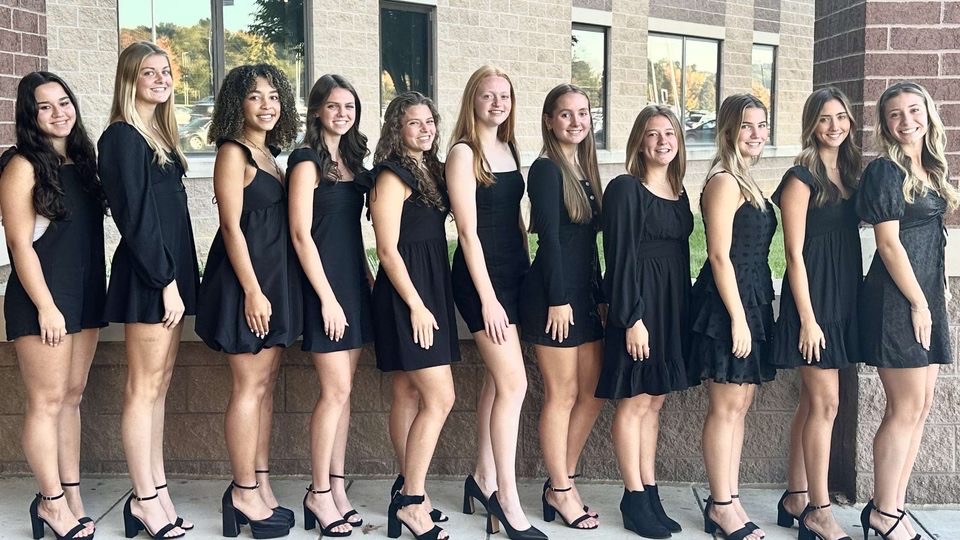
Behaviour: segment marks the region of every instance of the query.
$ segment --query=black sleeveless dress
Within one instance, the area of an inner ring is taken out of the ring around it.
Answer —
[[[944,219],[946,201],[931,189],[924,196],[915,195],[913,204],[905,202],[902,189],[905,174],[888,158],[877,158],[868,165],[863,174],[856,202],[857,212],[864,222],[875,224],[898,219],[900,226],[899,236],[931,313],[932,323],[930,350],[924,350],[914,337],[910,304],[891,277],[881,257],[876,253],[865,278],[860,301],[861,346],[866,364],[877,367],[911,368],[953,363],[949,331],[949,320],[946,312],[944,267],[946,241]]]
[[[409,170],[399,163],[392,161],[384,161],[379,163],[367,174],[358,179],[369,189],[373,189],[380,171],[390,170],[414,191],[403,203],[397,248],[410,278],[424,304],[437,321],[440,330],[434,330],[432,347],[426,350],[414,342],[409,307],[399,295],[383,267],[379,267],[373,291],[374,326],[377,366],[381,371],[409,371],[448,364],[459,360],[460,355],[455,311],[444,223],[448,212],[422,202],[417,180]]]
[[[99,175],[110,207],[110,211],[122,238],[113,256],[105,307],[105,317],[108,322],[157,324],[162,321],[164,311],[162,289],[176,279],[179,292],[185,307],[185,315],[196,315],[199,274],[193,233],[185,188],[183,184],[184,168],[175,155],[171,153],[172,162],[161,168],[155,161],[153,151],[135,128],[125,122],[116,122],[107,127],[98,142]]]
[[[622,175],[609,182],[604,192],[603,239],[606,268],[603,284],[605,297],[610,301],[605,333],[603,365],[596,393],[597,398],[616,399],[633,397],[641,394],[662,395],[689,387],[685,349],[689,336],[689,306],[691,286],[689,262],[689,237],[695,227],[689,201],[685,190],[677,200],[662,199],[645,187],[637,177]],[[626,331],[641,319],[649,333],[650,358],[636,362],[627,352],[625,342]]]
[[[520,170],[494,173],[494,183],[489,186],[478,185],[476,191],[477,232],[483,251],[485,265],[497,298],[507,314],[510,324],[519,324],[519,310],[521,286],[530,264],[520,225],[520,204],[524,191],[524,181]],[[452,273],[454,297],[458,310],[472,333],[484,330],[481,301],[468,269],[462,250],[458,245],[453,258]]]
[[[217,231],[210,248],[199,293],[199,305],[195,326],[197,334],[211,349],[229,354],[259,353],[262,349],[277,346],[288,346],[300,335],[302,319],[299,263],[289,238],[286,191],[283,182],[258,167],[249,148],[232,139],[217,143],[238,145],[245,151],[248,163],[257,168],[254,178],[244,189],[240,226],[259,286],[271,305],[272,313],[269,320],[269,332],[262,339],[251,331],[244,314],[245,295],[228,257],[221,231]]]
[[[769,248],[777,226],[777,221],[773,206],[765,199],[763,211],[744,201],[734,216],[730,257],[734,269],[738,290],[752,338],[751,353],[745,358],[736,358],[732,352],[731,318],[719,294],[709,259],[704,264],[693,287],[691,304],[692,322],[690,350],[690,378],[696,382],[709,379],[719,383],[756,384],[773,380],[777,372],[771,363],[774,320],[772,305],[774,292],[768,260]]]
[[[67,213],[64,219],[51,222],[41,237],[32,243],[39,259],[44,279],[57,308],[64,317],[68,335],[82,330],[107,326],[103,314],[106,289],[103,222],[104,216],[100,202],[97,198],[84,190],[75,165],[70,164],[59,167],[58,178],[64,192],[63,200]],[[11,254],[11,272],[4,297],[4,312],[7,340],[29,335],[40,335],[37,308],[24,289],[18,274],[16,263]]]
[[[348,323],[341,341],[333,341],[325,334],[320,299],[304,273],[302,283],[304,324],[302,351],[322,353],[354,349],[373,342],[373,317],[370,288],[367,279],[367,264],[360,224],[366,187],[355,181],[332,181],[322,178],[313,192],[313,215],[311,235],[319,253],[325,275],[346,317]],[[295,166],[304,162],[314,163],[320,175],[320,158],[313,148],[298,148],[291,153],[287,162],[287,170],[292,171]]]
[[[778,368],[793,368],[807,365],[827,369],[841,369],[860,361],[857,301],[862,279],[862,263],[858,220],[852,198],[816,207],[813,202],[820,188],[811,172],[803,166],[794,166],[785,173],[779,186],[772,197],[773,202],[782,208],[780,200],[783,189],[791,177],[795,177],[810,188],[810,198],[806,216],[806,226],[803,250],[803,258],[814,315],[825,336],[826,348],[820,351],[820,361],[807,364],[799,350],[800,320],[788,275],[784,277],[781,290],[780,311],[775,328],[772,363]]]

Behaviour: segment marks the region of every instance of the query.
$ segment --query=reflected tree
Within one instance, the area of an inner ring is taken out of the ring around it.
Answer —
[[[253,15],[254,19],[248,28],[250,32],[259,35],[282,50],[293,52],[299,60],[304,57],[304,13],[303,0],[255,0],[256,11]]]

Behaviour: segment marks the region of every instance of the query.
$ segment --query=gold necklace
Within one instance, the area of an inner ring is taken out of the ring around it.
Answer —
[[[283,176],[283,173],[276,160],[272,154],[265,151],[259,146],[249,141],[246,137],[242,136],[241,139],[247,146],[251,146],[261,153],[265,157],[266,157],[275,170],[278,178],[282,180]]]

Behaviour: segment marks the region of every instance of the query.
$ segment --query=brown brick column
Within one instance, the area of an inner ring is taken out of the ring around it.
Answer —
[[[10,0],[0,5],[0,148],[5,148],[15,142],[14,121],[14,105],[16,97],[16,88],[20,78],[25,74],[40,69],[47,69],[47,37],[45,0]]]

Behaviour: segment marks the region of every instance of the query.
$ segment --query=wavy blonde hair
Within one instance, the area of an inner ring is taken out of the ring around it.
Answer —
[[[708,179],[720,171],[725,171],[735,179],[743,197],[749,204],[762,211],[766,210],[765,200],[762,191],[750,172],[750,167],[759,161],[759,156],[748,159],[741,154],[737,142],[745,111],[751,108],[759,108],[768,116],[767,108],[756,96],[749,94],[733,94],[724,99],[717,114],[716,153],[712,160],[707,177]]]
[[[570,163],[564,154],[559,142],[553,133],[547,126],[546,119],[554,115],[557,101],[565,94],[576,93],[584,96],[590,109],[589,96],[578,86],[571,84],[562,84],[553,88],[545,98],[542,111],[541,130],[543,146],[540,154],[550,159],[560,167],[562,174],[563,198],[565,207],[572,222],[580,224],[589,223],[592,219],[592,208],[584,191],[579,184],[579,174],[574,163]],[[587,137],[577,145],[577,157],[581,171],[591,185],[599,208],[601,199],[601,188],[592,122],[591,117],[591,124],[587,130]]]
[[[818,207],[839,201],[843,193],[829,180],[826,168],[820,157],[819,151],[820,143],[816,135],[816,131],[823,106],[833,100],[837,100],[844,109],[850,124],[847,136],[840,146],[837,161],[841,182],[852,193],[857,189],[861,163],[861,151],[853,137],[858,127],[856,121],[851,113],[851,107],[845,94],[836,87],[831,86],[814,91],[805,102],[802,115],[802,133],[801,137],[802,149],[795,160],[795,164],[803,166],[811,173],[819,188],[814,198],[814,206]]]
[[[683,181],[686,169],[686,156],[684,132],[678,118],[669,107],[652,103],[643,108],[636,118],[627,141],[625,166],[629,174],[644,182],[646,174],[646,165],[641,154],[641,148],[648,123],[652,118],[660,116],[669,120],[674,130],[677,140],[677,154],[668,166],[668,181],[675,195],[679,196],[683,189]]]
[[[924,196],[928,187],[911,171],[911,160],[890,132],[886,124],[885,109],[889,100],[904,93],[913,94],[922,97],[927,113],[927,128],[921,153],[921,165],[927,173],[935,191],[946,200],[950,210],[956,209],[960,203],[960,193],[949,183],[948,166],[945,154],[946,137],[944,127],[935,104],[927,90],[918,84],[907,81],[893,84],[884,91],[877,103],[877,119],[874,132],[875,141],[882,154],[896,164],[904,173],[903,194],[906,201],[912,204],[916,195]]]
[[[144,138],[154,153],[154,158],[157,164],[164,167],[172,161],[163,146],[169,147],[186,170],[187,164],[186,158],[179,144],[179,137],[175,114],[173,94],[166,102],[157,105],[153,118],[160,140],[151,135],[148,127],[136,110],[137,81],[143,61],[150,56],[161,55],[169,62],[168,53],[154,43],[141,41],[130,45],[120,53],[117,66],[113,99],[110,116],[110,123],[121,121],[132,125]]]

